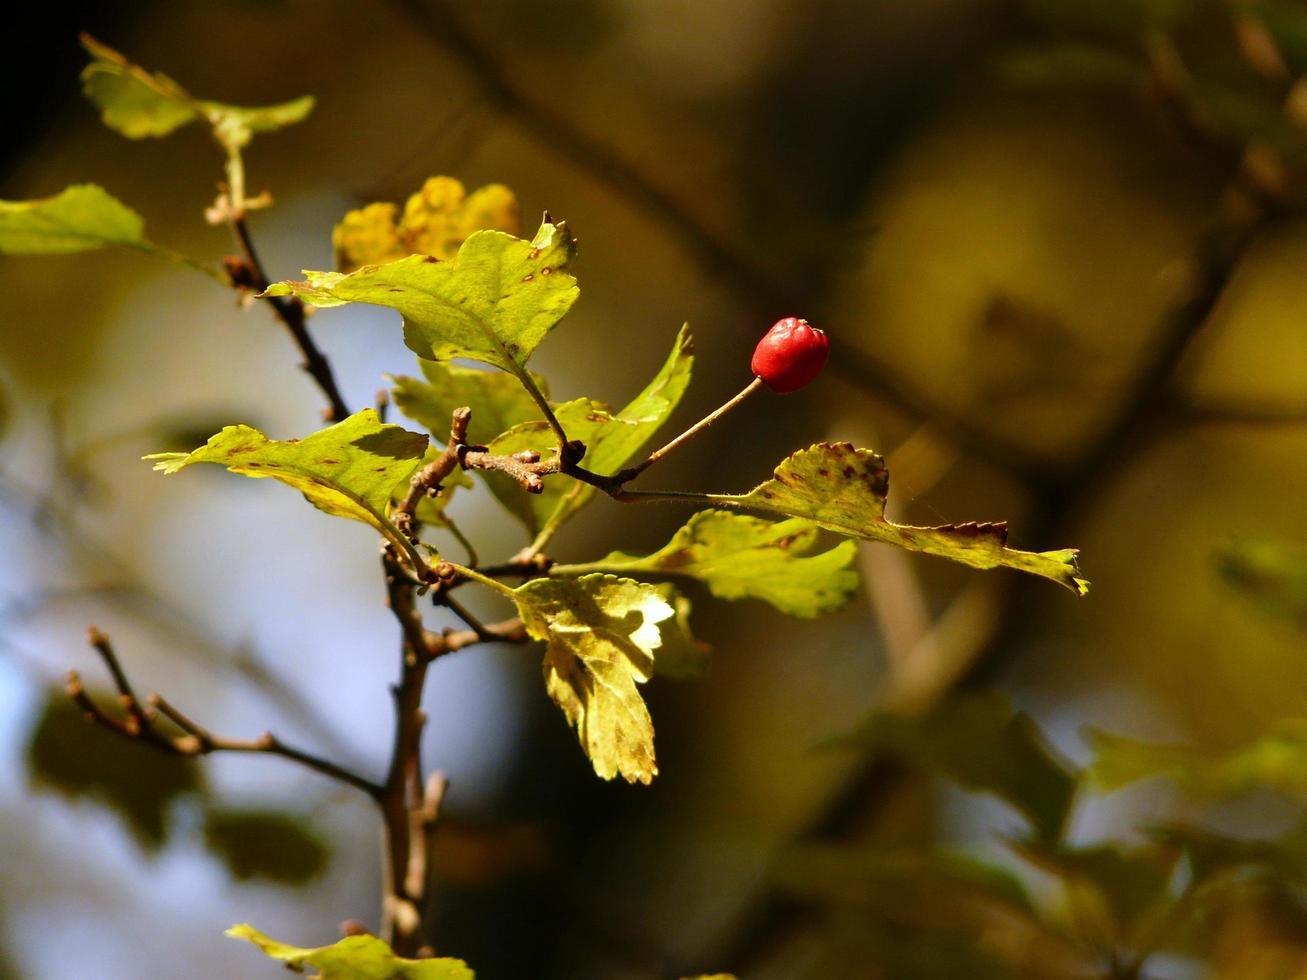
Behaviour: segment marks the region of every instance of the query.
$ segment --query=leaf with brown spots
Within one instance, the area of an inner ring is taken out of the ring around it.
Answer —
[[[675,610],[654,586],[597,573],[577,579],[537,579],[515,590],[514,599],[529,635],[548,644],[543,665],[547,690],[576,730],[581,745],[600,778],[611,779],[619,775],[629,782],[649,783],[657,773],[654,753],[652,720],[636,685],[648,681],[654,672],[655,653],[662,645],[659,623],[675,618]]]
[[[497,231],[478,231],[468,237],[451,261],[440,261],[431,256],[411,255],[385,264],[364,266],[351,273],[305,271],[306,280],[274,283],[265,295],[276,296],[294,295],[317,307],[333,307],[358,302],[394,308],[403,315],[405,343],[419,356],[431,360],[469,358],[519,374],[533,352],[573,305],[579,292],[574,277],[566,270],[575,253],[575,243],[566,224],[545,222],[531,242]]]
[[[851,537],[892,543],[907,550],[940,556],[977,568],[1008,567],[1050,579],[1082,595],[1087,592],[1089,583],[1079,576],[1076,549],[1036,553],[1007,548],[1006,523],[973,523],[928,527],[901,525],[885,519],[889,477],[883,458],[870,450],[854,448],[850,443],[819,443],[791,455],[776,468],[773,478],[744,495],[709,495],[708,500],[723,506],[762,511],[809,520],[822,527]]]
[[[387,514],[395,486],[408,479],[424,457],[428,436],[410,432],[398,426],[382,424],[373,409],[366,409],[302,440],[271,441],[259,430],[244,425],[226,426],[203,446],[190,453],[159,453],[144,458],[155,461],[155,469],[171,475],[194,463],[207,462],[223,465],[233,472],[256,478],[272,477],[297,489],[317,508],[331,515],[359,521],[375,528],[412,559],[421,562],[409,541],[394,527]]]
[[[594,564],[554,566],[553,574],[562,575],[601,571],[627,575],[682,576],[702,580],[716,597],[724,599],[757,598],[790,615],[808,618],[844,607],[856,590],[859,578],[852,567],[857,546],[849,540],[816,555],[809,555],[817,545],[818,529],[812,522],[797,519],[775,522],[719,510],[708,510],[695,514],[664,547],[645,557],[615,551]]]

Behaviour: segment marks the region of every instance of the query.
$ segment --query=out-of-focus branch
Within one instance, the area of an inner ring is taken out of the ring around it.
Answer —
[[[1220,426],[1276,428],[1307,424],[1307,406],[1277,405],[1239,401],[1201,400],[1176,395],[1171,406],[1172,417],[1178,424],[1190,426]]]
[[[442,49],[476,79],[493,108],[510,117],[544,147],[563,156],[576,168],[588,173],[662,224],[682,247],[693,254],[714,281],[724,284],[749,311],[774,318],[780,312],[802,311],[810,317],[818,315],[822,296],[811,285],[786,283],[775,271],[755,264],[744,251],[723,240],[693,212],[603,140],[591,134],[549,100],[512,78],[491,48],[473,34],[454,5],[443,0],[391,0],[394,4],[427,39]],[[832,359],[828,368],[853,385],[917,422],[930,422],[974,456],[1002,470],[1028,487],[1039,487],[1051,474],[1047,462],[1017,445],[998,438],[961,415],[948,410],[877,356],[845,345]]]
[[[126,716],[118,717],[103,710],[87,693],[76,671],[69,671],[66,687],[69,696],[82,708],[88,719],[122,736],[136,739],[161,751],[192,758],[217,752],[255,753],[279,756],[363,791],[376,800],[382,792],[381,786],[331,760],[287,745],[268,731],[252,741],[217,736],[187,716],[156,693],[152,693],[144,706],[138,699],[106,635],[92,626],[88,631],[88,641],[100,656],[112,678]],[[173,735],[159,729],[155,721],[160,713],[182,730],[183,735]]]

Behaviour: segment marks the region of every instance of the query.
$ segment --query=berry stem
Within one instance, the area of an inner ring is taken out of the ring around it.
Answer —
[[[665,445],[652,453],[641,463],[618,474],[617,478],[622,484],[635,478],[657,462],[696,436],[738,405],[763,385],[763,378],[755,377],[747,386],[732,398],[677,436]]]

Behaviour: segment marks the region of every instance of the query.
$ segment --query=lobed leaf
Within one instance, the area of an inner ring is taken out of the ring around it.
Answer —
[[[348,212],[332,233],[337,271],[348,272],[365,265],[394,261],[410,254],[431,255],[443,260],[453,259],[462,243],[476,231],[490,229],[517,236],[520,232],[520,214],[516,198],[510,189],[499,183],[480,188],[468,195],[463,184],[454,178],[439,176],[428,179],[420,190],[407,200],[401,220],[396,204],[376,203]]]
[[[573,276],[566,270],[575,253],[575,242],[565,224],[545,222],[531,242],[497,231],[477,231],[464,242],[453,261],[442,261],[434,256],[412,255],[387,264],[365,266],[352,273],[305,271],[306,280],[272,284],[265,295],[295,295],[314,306],[329,307],[358,302],[395,308],[403,315],[405,342],[418,356],[432,360],[469,358],[517,373],[537,347],[573,305],[579,292]]]
[[[565,575],[581,569],[634,575],[647,574],[691,577],[705,583],[715,597],[728,600],[748,598],[762,599],[788,615],[809,618],[844,607],[858,588],[858,576],[852,567],[857,546],[848,540],[827,551],[805,558],[817,546],[818,530],[814,524],[798,519],[775,522],[719,510],[708,510],[695,514],[662,549],[644,557],[616,551],[590,565],[556,566],[553,573]]]
[[[172,804],[184,796],[206,792],[204,774],[195,761],[157,751],[140,742],[108,733],[91,725],[63,690],[51,690],[46,696],[40,717],[28,740],[26,755],[30,778],[36,786],[54,790],[70,798],[91,798],[117,812],[139,844],[147,850],[158,850],[168,837]],[[101,706],[117,703],[117,693],[92,691],[91,695]]]
[[[0,201],[0,253],[59,254],[87,251],[113,246],[148,248],[142,217],[96,184],[71,185],[54,197],[24,201]]]
[[[255,133],[271,131],[303,120],[313,108],[314,100],[310,95],[270,106],[244,107],[195,98],[181,85],[163,73],[149,71],[133,63],[120,53],[83,33],[81,43],[92,59],[82,72],[83,91],[100,109],[104,125],[131,139],[166,136],[178,128],[199,119],[208,120],[219,143],[232,152],[244,147]]]
[[[683,325],[665,362],[649,384],[620,411],[614,414],[605,404],[584,398],[554,406],[555,414],[570,439],[580,439],[588,448],[583,462],[591,471],[610,476],[622,468],[650,439],[676,407],[689,383],[693,365],[693,340],[687,325]],[[522,519],[533,535],[546,526],[556,529],[594,498],[595,488],[584,483],[553,479],[545,481],[544,493],[531,496],[515,484],[498,491],[507,508]],[[558,451],[553,432],[543,419],[518,424],[491,442],[490,449],[499,454],[535,449],[545,455]]]
[[[412,546],[391,522],[387,514],[394,489],[417,469],[427,448],[428,436],[381,423],[374,409],[366,409],[302,440],[272,441],[256,429],[244,425],[226,426],[204,446],[189,453],[160,453],[144,457],[155,462],[155,469],[171,475],[196,462],[216,463],[252,478],[274,478],[299,490],[317,508],[329,514],[366,523],[380,532],[402,551],[413,556]]]
[[[314,948],[300,948],[273,940],[247,924],[238,924],[225,931],[226,936],[247,940],[256,946],[268,957],[284,963],[290,968],[302,973],[303,967],[313,967],[317,972],[313,975],[321,980],[475,980],[475,973],[461,960],[450,958],[409,959],[397,956],[384,940],[369,935],[349,936],[329,946]]]
[[[598,573],[577,579],[536,579],[514,590],[513,596],[526,629],[533,638],[547,642],[544,669],[547,692],[563,711],[599,777],[609,780],[619,775],[629,782],[650,783],[657,772],[654,753],[652,720],[636,685],[648,681],[654,672],[654,652],[662,645],[659,624],[675,616],[675,610],[653,586]]]
[[[870,450],[856,449],[849,443],[819,443],[791,455],[777,467],[772,478],[744,495],[709,495],[710,500],[722,505],[757,510],[807,519],[825,528],[853,537],[890,543],[910,551],[940,556],[977,568],[1008,567],[1050,579],[1083,596],[1090,584],[1079,576],[1076,549],[1035,553],[1008,548],[1006,523],[972,523],[931,527],[902,526],[884,517],[889,477],[883,458]]]

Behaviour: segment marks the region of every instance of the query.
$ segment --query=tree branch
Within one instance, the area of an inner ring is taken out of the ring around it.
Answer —
[[[232,739],[216,735],[188,717],[157,693],[151,693],[146,707],[139,701],[116,655],[108,637],[92,626],[88,630],[88,641],[98,653],[111,676],[127,718],[119,718],[105,712],[87,693],[77,672],[69,670],[66,691],[90,720],[122,736],[139,740],[161,751],[192,758],[219,752],[255,753],[280,756],[358,789],[377,800],[382,790],[381,786],[330,760],[287,745],[268,732],[253,740]],[[170,720],[185,734],[176,736],[160,730],[155,723],[159,713]]]
[[[328,400],[328,407],[324,412],[327,421],[336,422],[346,419],[350,411],[340,391],[329,361],[317,346],[307,328],[306,310],[302,301],[294,297],[264,297],[288,331],[303,356],[302,369],[312,377]],[[238,287],[248,289],[256,294],[263,293],[270,286],[270,280],[261,262],[248,229],[246,217],[243,213],[231,217],[229,224],[245,259],[243,275],[233,275],[233,281]]]

